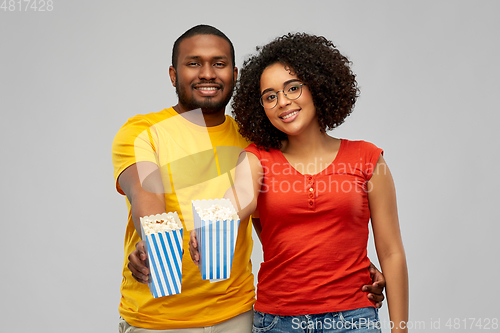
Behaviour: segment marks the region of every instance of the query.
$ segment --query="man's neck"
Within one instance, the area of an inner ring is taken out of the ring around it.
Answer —
[[[189,121],[197,125],[201,126],[212,127],[220,125],[225,122],[225,110],[223,109],[215,113],[207,114],[203,113],[200,109],[189,111],[185,110],[178,104],[173,107],[175,111]]]

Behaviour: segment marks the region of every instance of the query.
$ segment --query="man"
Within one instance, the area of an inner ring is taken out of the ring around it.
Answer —
[[[131,260],[128,265],[125,257],[121,290],[122,295],[119,310],[121,316],[120,333],[134,326],[133,333],[152,332],[203,332],[208,326],[212,332],[251,332],[253,315],[252,308],[255,296],[250,258],[252,248],[251,225],[248,220],[240,222],[230,279],[213,283],[202,279],[198,269],[188,255],[189,232],[193,229],[191,200],[221,197],[231,184],[231,169],[235,166],[239,152],[249,143],[239,135],[237,125],[231,117],[225,115],[225,108],[232,94],[237,75],[233,44],[223,33],[211,26],[199,25],[185,32],[174,44],[169,74],[178,96],[178,104],[171,108],[155,113],[133,117],[120,129],[113,143],[114,174],[118,192],[126,195],[129,215],[125,238],[125,254]],[[153,298],[147,285],[149,272],[145,264],[147,258],[140,236],[140,217],[166,212],[177,211],[184,226],[184,257],[182,271],[182,290],[180,294],[157,298]],[[364,286],[376,302],[381,302],[383,298],[381,294],[383,287]],[[382,286],[386,283],[379,277]]]

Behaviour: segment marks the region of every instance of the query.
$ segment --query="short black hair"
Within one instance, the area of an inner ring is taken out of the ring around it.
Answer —
[[[342,55],[332,42],[321,36],[311,35],[304,33],[288,34],[277,38],[263,47],[257,47],[257,54],[252,56],[244,62],[240,72],[240,76],[232,103],[233,113],[242,136],[253,142],[258,146],[267,150],[281,148],[281,141],[287,139],[287,135],[272,125],[260,103],[260,79],[263,72],[267,67],[276,63],[280,63],[289,68],[308,88],[311,93],[316,112],[321,130],[326,131],[339,126],[351,112],[359,93],[355,76],[350,67],[350,61]]]
[[[198,35],[214,35],[220,37],[224,39],[229,43],[232,60],[232,64],[235,68],[235,54],[234,47],[231,41],[223,32],[216,28],[209,25],[205,25],[201,24],[203,25],[198,25],[191,28],[181,35],[175,42],[172,51],[172,66],[177,70],[177,62],[179,54],[179,48],[180,44],[184,39],[192,37]]]

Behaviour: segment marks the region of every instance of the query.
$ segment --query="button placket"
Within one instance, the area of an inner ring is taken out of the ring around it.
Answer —
[[[307,196],[308,198],[308,205],[310,209],[314,209],[315,204],[314,199],[314,180],[312,176],[307,176],[308,185],[306,190],[308,194]]]

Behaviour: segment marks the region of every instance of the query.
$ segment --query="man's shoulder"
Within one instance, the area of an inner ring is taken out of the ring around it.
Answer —
[[[238,131],[239,127],[239,126],[235,120],[231,115],[227,115],[226,113],[225,118],[226,116],[226,121],[228,121],[231,127],[237,129]]]
[[[121,127],[116,134],[113,141],[113,149],[115,150],[121,147],[132,144],[136,139],[138,137],[146,135],[145,133],[155,125],[172,116],[173,107],[169,109],[165,109],[160,111],[147,114],[139,114],[132,117],[127,120]]]
[[[137,125],[142,124],[147,126],[151,126],[155,124],[171,117],[176,114],[172,107],[170,108],[161,110],[161,111],[154,112],[146,114],[138,114],[128,119],[126,123],[121,127],[125,127],[133,124]]]
[[[245,148],[250,144],[253,143],[247,139],[248,138],[243,137],[239,131],[239,126],[235,119],[231,116],[226,114],[226,121],[230,122],[229,123],[229,126],[227,128],[228,132],[232,133],[233,134],[233,138],[238,141],[238,146]]]

